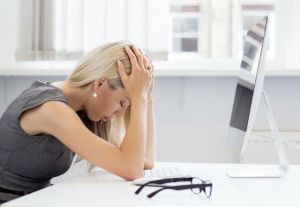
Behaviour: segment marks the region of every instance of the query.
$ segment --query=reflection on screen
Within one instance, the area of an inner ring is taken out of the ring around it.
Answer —
[[[262,47],[264,36],[266,24],[266,19],[262,20],[256,24],[249,30],[244,38],[243,53],[243,58],[241,64],[241,69],[247,70],[248,71],[252,74],[256,75],[257,73],[260,55]]]
[[[255,25],[249,30],[244,38],[243,54],[243,58],[241,62],[241,72],[249,72],[249,76],[250,75],[254,76],[254,83],[248,82],[240,77],[239,77],[235,95],[234,101],[230,123],[230,127],[231,126],[243,131],[246,131],[247,129],[249,117],[252,101],[254,91],[254,87],[256,80],[257,72],[259,67],[259,63],[260,57],[262,50],[262,45],[264,38],[267,20],[265,17],[264,19],[259,22]]]

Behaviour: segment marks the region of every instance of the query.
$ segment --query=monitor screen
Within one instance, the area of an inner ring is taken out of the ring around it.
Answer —
[[[252,27],[248,31],[244,38],[243,53],[243,57],[241,63],[241,68],[236,89],[235,94],[232,112],[230,122],[230,126],[242,131],[246,131],[247,129],[251,107],[256,81],[257,83],[257,76],[259,68],[260,60],[264,41],[267,22],[267,17],[266,17],[260,21]]]

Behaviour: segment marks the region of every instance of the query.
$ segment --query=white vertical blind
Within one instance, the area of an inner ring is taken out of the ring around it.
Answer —
[[[170,16],[169,12],[170,8],[170,1],[168,0],[148,0],[147,8],[148,8],[147,12],[148,38],[147,44],[149,51],[157,52],[160,53],[160,52],[164,52],[170,48],[169,41],[170,35],[171,37],[170,28]]]
[[[210,56],[214,58],[231,58],[231,49],[232,47],[231,42],[232,44],[231,35],[232,21],[231,17],[232,11],[232,0],[211,0],[210,3],[210,38],[211,36],[210,44],[211,42],[210,49]]]
[[[34,0],[33,3],[33,25],[32,30],[33,28],[32,35],[32,49],[33,53],[32,54],[33,58],[37,58],[41,57],[47,59],[49,58],[50,53],[53,48],[53,32],[52,34],[53,28],[53,5],[51,1],[49,0]]]
[[[59,34],[62,35],[66,35],[66,51],[75,52],[81,52],[83,48],[83,29],[85,21],[84,22],[83,15],[83,10],[84,6],[83,0],[67,0],[65,11],[66,11],[66,19],[67,17],[65,28],[66,26],[66,33],[64,34]],[[56,3],[60,4],[59,3],[58,0]]]
[[[88,51],[92,49],[106,41],[106,37],[107,31],[106,27],[107,9],[107,4],[106,0],[85,0],[84,3],[84,17],[83,38],[83,45],[84,51]],[[90,35],[93,34],[95,35]]]
[[[147,42],[148,36],[147,8],[147,0],[128,0],[127,24],[128,26],[127,31],[128,39],[129,39],[133,42],[139,43],[139,46],[143,48],[148,48]]]
[[[278,24],[275,31],[278,37],[276,47],[275,49],[276,57],[279,57],[277,64],[281,67],[292,69],[298,68],[299,70],[300,62],[300,28],[299,24],[300,14],[299,10],[300,8],[300,0],[290,0],[287,2],[278,0],[275,9],[276,20]]]
[[[107,0],[107,6],[106,27],[106,42],[109,42],[117,40],[128,39],[126,38],[127,34],[126,32],[127,22],[127,15],[126,17],[127,11],[126,12],[127,6],[127,1],[125,0],[119,1],[121,0]]]
[[[96,47],[107,42],[122,40],[128,40],[133,42],[143,49],[151,53],[163,53],[167,54],[169,46],[168,39],[170,34],[168,25],[169,19],[168,13],[169,7],[168,0],[161,1],[159,0],[28,0],[32,2],[32,18],[28,18],[33,22],[33,29],[30,31],[23,31],[29,35],[20,35],[20,45],[16,54],[18,60],[73,60],[79,58]],[[31,46],[26,48],[22,47],[23,42],[31,42]],[[20,24],[25,23],[21,17]],[[25,36],[30,38],[24,38]]]

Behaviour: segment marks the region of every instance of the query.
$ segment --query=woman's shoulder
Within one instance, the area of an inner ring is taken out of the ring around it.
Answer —
[[[30,87],[26,89],[23,93],[26,97],[32,97],[36,99],[49,99],[53,98],[55,100],[57,99],[67,102],[67,98],[65,97],[64,93],[61,89],[54,86],[49,83],[50,82],[35,81]]]
[[[62,90],[51,85],[51,84],[40,82],[42,81],[35,81],[31,86],[26,89],[16,98],[14,102],[22,107],[22,111],[25,111],[39,106],[49,101],[58,101],[63,102],[67,104],[69,102],[68,101],[64,94]]]
[[[40,81],[36,81],[28,87],[9,104],[4,113],[3,116],[9,116],[11,120],[13,118],[17,121],[23,113],[24,114],[27,111],[38,107],[49,101],[59,101],[68,104],[67,98],[66,98],[61,90]]]
[[[48,101],[35,108],[32,110],[28,111],[21,116],[20,123],[23,129],[30,134],[45,133],[52,134],[52,129],[63,125],[66,123],[71,123],[77,120],[78,122],[78,116],[74,110],[70,106],[65,103],[60,101],[52,100],[53,101]]]

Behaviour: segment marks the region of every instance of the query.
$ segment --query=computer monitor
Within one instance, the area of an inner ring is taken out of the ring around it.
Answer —
[[[267,109],[267,116],[275,142],[276,149],[280,164],[280,170],[277,172],[237,172],[227,173],[231,177],[282,177],[287,171],[288,167],[288,163],[278,130],[266,94],[263,90],[263,86],[265,73],[265,69],[268,32],[268,17],[266,16],[251,27],[244,38],[243,57],[241,63],[240,73],[238,78],[233,105],[228,134],[228,143],[230,143],[232,156],[238,161],[242,160],[248,140],[254,124],[255,119],[260,103],[261,98],[262,96]]]

